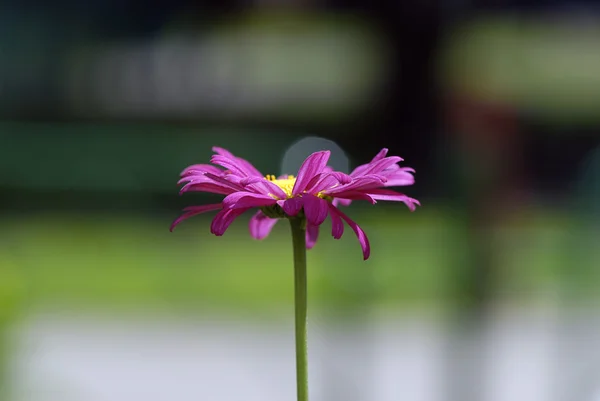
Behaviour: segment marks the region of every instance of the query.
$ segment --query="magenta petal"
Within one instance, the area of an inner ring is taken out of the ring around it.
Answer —
[[[299,170],[297,178],[292,191],[293,196],[303,193],[307,186],[314,177],[322,172],[325,167],[330,156],[330,151],[323,151],[319,152],[316,152],[312,154],[304,161]]]
[[[397,165],[394,165],[382,172],[381,175],[386,176],[387,180],[384,186],[386,187],[403,186],[413,185],[415,181],[413,174],[416,173],[414,169],[407,167],[402,167],[402,168]]]
[[[223,200],[223,207],[226,209],[234,209],[269,206],[276,204],[277,201],[271,197],[265,195],[248,192],[236,192],[226,196]]]
[[[249,224],[249,228],[251,236],[257,240],[261,240],[267,237],[276,223],[278,219],[269,218],[262,211],[258,211],[250,220]]]
[[[214,146],[212,149],[212,151],[220,155],[231,158],[235,158],[235,155],[234,155],[229,151],[225,149],[220,147]]]
[[[329,175],[324,173],[320,173],[315,175],[314,175],[308,183],[307,182],[306,189],[304,190],[308,190],[311,188],[318,182],[326,176]]]
[[[263,177],[251,176],[247,177],[246,177],[240,180],[239,184],[243,186],[246,186],[260,182],[265,179]]]
[[[387,155],[388,151],[388,149],[387,148],[383,148],[371,161],[371,163],[377,162],[378,161],[382,159]]]
[[[254,176],[262,177],[263,176],[251,163],[244,159],[236,156],[230,152],[225,149],[218,147],[213,147],[212,150],[219,155],[232,160],[238,168],[239,168],[243,171],[243,175]]]
[[[349,201],[356,200],[364,200],[368,201],[372,204],[373,204],[377,203],[376,199],[371,196],[370,193],[366,192],[356,191],[349,191],[339,194],[335,194],[340,198],[336,198],[334,199],[339,199],[341,201],[343,200],[347,202]]]
[[[325,174],[321,173],[323,174],[316,175],[307,185],[304,192],[309,193],[315,194],[319,192],[321,187],[329,188],[335,186],[339,182],[330,174]]]
[[[223,209],[216,215],[211,224],[211,233],[217,236],[222,236],[227,229],[234,220],[248,209]]]
[[[223,177],[220,177],[216,175],[210,173],[206,173],[205,176],[208,177],[214,181],[237,191],[245,191],[245,190],[242,186],[237,183],[235,183]]]
[[[414,176],[408,173],[407,173],[400,175],[400,174],[389,177],[384,186],[389,187],[404,186],[408,186],[413,185],[415,181]]]
[[[170,227],[171,232],[178,224],[184,220],[196,215],[210,211],[222,209],[222,204],[210,204],[208,205],[194,206],[186,207],[183,214],[173,221]]]
[[[202,192],[226,195],[236,192],[237,191],[229,187],[226,187],[216,183],[198,183],[190,182],[182,187],[180,191],[180,195],[186,192]]]
[[[263,178],[258,179],[254,184],[248,184],[244,187],[241,183],[254,182],[256,177],[243,177],[243,178],[230,174],[223,177],[219,177],[209,173],[204,174],[215,182],[233,189],[238,192],[257,193],[268,197],[270,193],[276,196],[282,196],[285,198],[285,194],[279,187]]]
[[[415,210],[417,205],[421,206],[420,205],[419,201],[415,199],[409,197],[405,195],[391,190],[385,189],[375,189],[369,191],[368,195],[374,199],[378,200],[389,201],[395,201],[404,202],[408,206],[411,211]]]
[[[261,180],[253,184],[247,186],[257,192],[262,193],[267,195],[271,194],[279,199],[284,199],[288,196],[282,189],[275,184],[263,178]]]
[[[233,174],[243,177],[249,176],[244,165],[239,161],[237,159],[233,159],[228,157],[216,154],[211,157],[211,163],[216,164],[228,170]]]
[[[217,175],[222,174],[223,170],[219,169],[218,167],[207,164],[196,164],[187,167],[181,172],[181,176],[184,176],[192,174],[202,174],[208,172]]]
[[[366,175],[356,178],[350,183],[346,185],[341,185],[323,192],[327,195],[336,197],[340,194],[347,192],[354,191],[360,191],[366,189],[374,188],[378,188],[384,186],[387,179],[380,175]]]
[[[370,163],[368,167],[361,175],[376,174],[380,173],[391,166],[403,160],[403,159],[397,156],[390,156],[392,157],[387,157],[373,163]]]
[[[356,168],[350,175],[351,177],[355,178],[370,174],[381,174],[384,170],[392,168],[399,162],[403,160],[403,159],[397,156],[392,156],[390,157],[385,157],[379,160],[375,161],[375,160],[367,164],[362,165]]]
[[[238,162],[240,162],[245,168],[246,172],[250,175],[256,176],[259,177],[264,177],[264,175],[255,167],[248,161],[242,158],[238,157],[237,158]]]
[[[334,172],[330,174],[337,179],[341,185],[345,185],[350,183],[353,179],[352,177],[344,173],[340,172]]]
[[[178,180],[177,184],[190,183],[194,183],[194,184],[198,183],[213,182],[215,181],[206,174],[210,174],[218,177],[222,177],[225,175],[221,174],[214,174],[206,172],[201,172],[203,173],[191,173],[185,176],[184,176]]]
[[[209,182],[213,182],[213,180],[206,176],[204,172],[200,174],[191,174],[180,179],[179,179],[177,183],[178,185],[186,183],[198,183]]]
[[[352,178],[344,173],[338,172],[331,172],[333,173],[321,174],[317,176],[307,185],[306,192],[314,194],[326,190],[331,189],[340,185],[344,185],[348,184],[352,182]]]
[[[259,177],[263,177],[263,174],[251,164],[251,163],[244,159],[239,157],[238,156],[237,161],[243,165],[247,174],[253,176]]]
[[[335,213],[340,217],[352,228],[356,235],[362,248],[364,261],[368,259],[370,255],[370,245],[367,237],[364,231],[352,220],[342,212],[338,209],[332,206],[330,208],[331,213]]]
[[[339,239],[342,237],[344,230],[344,225],[342,220],[338,214],[334,211],[330,212],[330,216],[332,223],[332,235],[334,239]],[[332,208],[337,210],[334,205],[330,204],[329,207],[331,211]]]
[[[306,248],[308,249],[312,249],[316,243],[318,238],[319,232],[319,226],[315,226],[310,224],[307,224],[306,231]]]
[[[353,177],[356,177],[362,175],[367,168],[368,168],[374,163],[384,158],[387,154],[388,150],[387,148],[383,148],[369,163],[361,165],[354,169],[350,175]]]
[[[337,207],[339,205],[345,206],[349,206],[352,202],[352,200],[348,199],[334,198],[334,200],[332,202],[333,205]]]
[[[307,194],[302,197],[304,206],[304,210],[308,223],[319,226],[327,217],[329,210],[327,201],[323,199],[310,194]]]
[[[286,214],[290,216],[294,216],[297,215],[302,208],[303,206],[303,202],[301,198],[289,198],[291,199],[286,199],[283,204],[283,209]]]

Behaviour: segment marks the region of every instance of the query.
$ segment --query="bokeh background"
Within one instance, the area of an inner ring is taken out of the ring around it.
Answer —
[[[314,401],[600,401],[600,247],[600,9],[597,1],[419,0],[376,2],[346,0],[90,1],[8,0],[0,3],[0,398],[13,401],[293,400],[295,395],[293,341],[293,280],[289,228],[281,222],[266,241],[250,239],[245,215],[220,239],[209,234],[210,216],[195,217],[170,234],[167,227],[184,206],[211,202],[218,198],[200,194],[178,195],[177,176],[185,166],[207,161],[215,144],[253,162],[264,174],[293,173],[299,161],[329,140],[340,146],[334,153],[339,168],[348,169],[371,159],[384,146],[417,170],[415,186],[401,189],[424,205],[413,214],[400,204],[352,205],[348,212],[369,234],[373,256],[365,263],[351,230],[338,242],[329,237],[327,221],[317,246],[309,252],[309,343],[311,394]]]

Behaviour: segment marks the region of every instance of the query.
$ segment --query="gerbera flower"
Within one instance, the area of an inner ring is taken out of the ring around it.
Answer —
[[[312,248],[317,240],[320,226],[329,215],[332,223],[332,237],[340,239],[344,230],[344,222],[350,226],[357,236],[366,261],[371,253],[367,236],[359,226],[338,208],[338,204],[347,205],[353,200],[366,200],[374,204],[379,200],[404,202],[412,212],[420,202],[407,196],[391,190],[385,187],[412,185],[414,181],[412,168],[402,168],[398,164],[402,159],[396,156],[386,157],[388,149],[381,150],[370,163],[359,166],[350,175],[335,171],[327,165],[330,151],[322,151],[311,154],[302,164],[296,176],[282,176],[262,175],[252,164],[222,148],[214,147],[211,162],[215,165],[199,164],[190,166],[183,171],[179,183],[184,184],[180,193],[195,191],[226,195],[221,203],[186,207],[182,215],[173,222],[171,230],[182,221],[195,215],[214,210],[219,211],[211,223],[211,232],[220,237],[238,216],[250,209],[259,208],[249,222],[250,234],[257,239],[266,238],[279,218],[306,218],[306,248]]]

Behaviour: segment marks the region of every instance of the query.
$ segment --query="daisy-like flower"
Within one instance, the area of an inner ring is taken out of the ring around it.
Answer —
[[[420,202],[403,194],[391,190],[386,187],[405,186],[414,184],[413,169],[398,166],[402,159],[396,156],[387,156],[387,149],[382,149],[370,163],[359,166],[349,174],[338,172],[327,166],[330,151],[322,151],[311,154],[302,164],[296,176],[281,176],[263,175],[249,162],[222,148],[214,147],[211,164],[199,164],[190,166],[181,173],[180,184],[184,184],[180,193],[192,191],[205,192],[226,195],[221,203],[186,207],[182,215],[173,222],[171,230],[183,220],[202,213],[219,210],[211,225],[211,232],[220,237],[235,219],[248,210],[255,208],[259,209],[250,220],[249,227],[252,237],[259,240],[266,238],[279,218],[306,218],[306,246],[309,250],[315,245],[319,232],[319,227],[329,215],[332,225],[332,237],[340,239],[344,230],[344,222],[349,225],[359,239],[365,261],[370,256],[370,245],[365,232],[351,219],[339,209],[337,205],[347,205],[354,200],[366,200],[374,204],[379,200],[404,202],[412,212]]]

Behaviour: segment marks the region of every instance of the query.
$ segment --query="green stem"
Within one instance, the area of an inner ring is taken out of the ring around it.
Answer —
[[[290,219],[293,244],[294,268],[295,310],[296,373],[297,383],[297,397],[298,401],[308,401],[308,384],[307,361],[307,280],[306,257],[305,220],[300,218]]]

